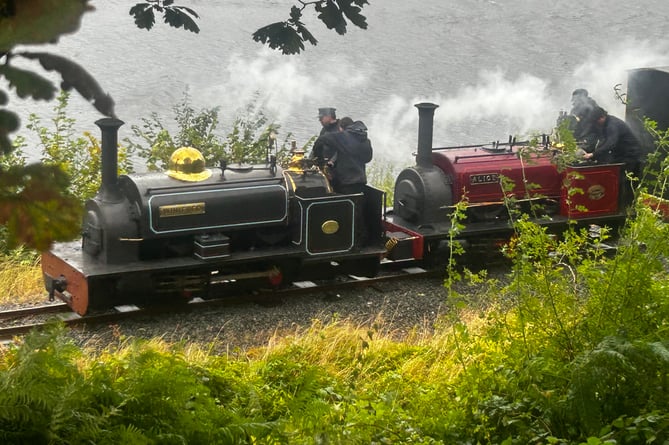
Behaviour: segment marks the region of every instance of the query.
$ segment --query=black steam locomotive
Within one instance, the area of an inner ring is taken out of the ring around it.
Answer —
[[[263,165],[220,165],[220,172],[207,168],[200,152],[188,146],[174,152],[167,173],[117,176],[117,132],[122,122],[113,118],[96,121],[102,132],[102,186],[96,197],[87,202],[81,241],[56,244],[41,257],[45,283],[50,296],[62,299],[81,315],[94,308],[153,299],[212,297],[243,287],[277,286],[297,280],[345,274],[376,276],[381,261],[402,261],[426,258],[453,235],[451,217],[456,203],[465,195],[468,202],[464,229],[456,235],[463,243],[490,245],[507,239],[512,230],[507,208],[509,196],[520,209],[541,209],[535,220],[540,224],[560,227],[573,220],[583,223],[616,224],[625,218],[620,202],[621,164],[574,165],[559,171],[554,164],[555,151],[546,136],[539,150],[528,151],[528,145],[514,142],[439,148],[432,148],[433,120],[436,104],[418,103],[419,119],[416,165],[403,170],[396,179],[393,208],[384,208],[384,192],[368,185],[364,193],[348,195],[334,193],[325,174],[299,151],[294,152],[289,167],[281,168],[271,156]],[[669,117],[661,98],[669,97],[669,71],[659,68],[635,70],[629,76],[627,119],[642,136],[642,127],[637,116],[649,116],[666,129]],[[502,177],[516,185],[510,191],[501,187]],[[583,190],[583,194],[569,194],[574,187]]]
[[[41,257],[47,291],[68,303],[77,313],[84,314],[89,308],[139,301],[149,296],[165,299],[174,296],[181,298],[207,297],[240,286],[276,286],[308,274],[354,273],[363,277],[377,274],[382,247],[381,213],[383,192],[369,186],[364,194],[346,195],[334,194],[326,176],[301,153],[295,153],[290,168],[282,169],[273,158],[263,165],[221,165],[220,173],[207,169],[199,151],[191,147],[181,148],[172,155],[168,172],[117,177],[117,131],[122,122],[113,118],[96,121],[102,132],[102,186],[96,197],[87,201],[81,241],[57,244]],[[363,244],[361,238],[360,215],[364,199],[369,242]]]

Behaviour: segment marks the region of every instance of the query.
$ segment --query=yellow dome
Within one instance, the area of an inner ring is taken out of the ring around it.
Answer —
[[[211,171],[205,168],[205,160],[200,151],[192,147],[181,147],[173,152],[170,158],[167,175],[178,180],[194,182],[205,180],[211,176]]]

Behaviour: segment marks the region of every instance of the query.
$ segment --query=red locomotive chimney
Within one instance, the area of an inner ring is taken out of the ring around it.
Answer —
[[[433,126],[433,122],[434,112],[438,105],[424,102],[422,103],[415,104],[419,111],[418,145],[417,150],[416,162],[418,166],[429,167],[433,165],[432,160]]]
[[[125,122],[115,118],[104,118],[96,121],[95,123],[101,130],[102,135],[101,142],[101,186],[97,196],[104,201],[115,202],[121,200],[121,196],[118,187],[118,130]]]

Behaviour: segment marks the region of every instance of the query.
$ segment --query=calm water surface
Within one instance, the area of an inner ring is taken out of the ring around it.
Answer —
[[[626,83],[626,69],[669,64],[668,4],[666,0],[630,1],[614,0],[565,0],[553,2],[542,0],[372,0],[365,10],[369,25],[367,32],[351,28],[344,38],[309,18],[305,20],[320,43],[298,56],[283,56],[251,41],[251,35],[258,27],[287,18],[292,0],[183,1],[200,13],[201,34],[195,35],[159,24],[150,32],[137,29],[128,13],[133,0],[96,0],[96,11],[85,15],[80,32],[64,38],[48,50],[71,57],[89,70],[115,99],[117,116],[126,122],[119,137],[131,137],[130,126],[153,111],[171,123],[174,105],[188,92],[195,108],[221,107],[223,135],[234,116],[254,101],[301,144],[320,130],[315,113],[319,106],[335,106],[340,116],[348,115],[367,122],[377,157],[407,163],[416,144],[417,114],[413,104],[423,100],[440,104],[435,116],[434,145],[468,144],[507,139],[508,135],[550,130],[559,109],[568,107],[572,89],[583,86],[614,114],[622,115],[622,108],[614,100],[613,86]],[[71,101],[71,113],[82,129],[99,133],[93,122],[101,117],[92,106],[77,98]],[[13,99],[11,104],[25,118],[33,111],[48,120],[53,105]]]

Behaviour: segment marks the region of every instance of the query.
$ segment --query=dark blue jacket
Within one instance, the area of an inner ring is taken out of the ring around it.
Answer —
[[[600,162],[605,162],[624,163],[628,171],[635,171],[642,159],[642,152],[639,141],[627,123],[620,119],[611,115],[607,115],[602,128],[600,138],[593,153],[593,158]]]
[[[373,154],[372,144],[367,135],[367,127],[360,121],[356,121],[341,132],[331,134],[334,141],[334,147],[336,151],[331,158],[333,165],[333,183],[335,190],[338,185],[367,184],[366,171],[366,164],[372,160]]]
[[[334,133],[327,133],[319,137],[315,143],[312,155],[321,159],[329,164],[332,175],[332,185],[336,192],[339,186],[357,184],[365,185],[367,181],[366,174],[366,164],[371,161],[373,154],[372,144],[367,135],[367,127],[360,121],[356,121],[345,129]]]

